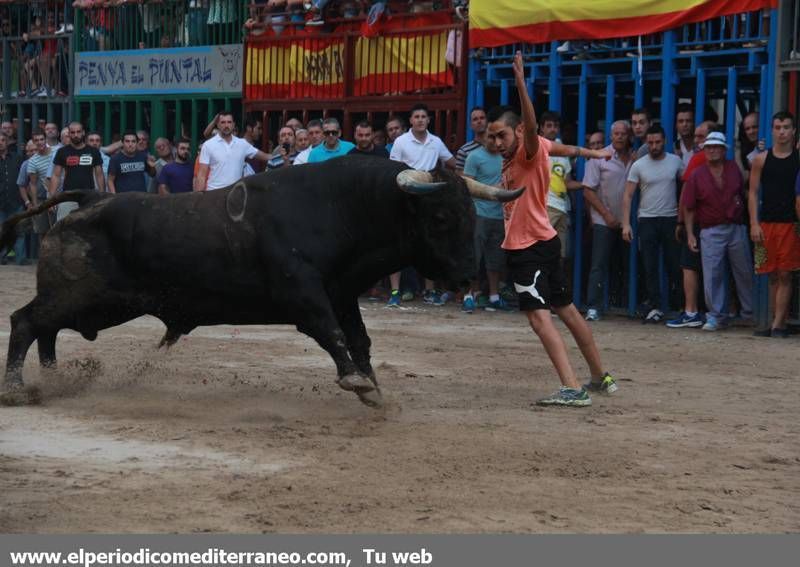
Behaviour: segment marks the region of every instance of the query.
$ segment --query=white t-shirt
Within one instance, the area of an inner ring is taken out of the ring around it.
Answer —
[[[659,160],[653,160],[649,154],[637,160],[631,168],[627,180],[638,184],[641,194],[638,214],[638,218],[670,217],[677,216],[677,179],[683,172],[684,168],[683,163],[679,157],[673,154],[665,153],[663,158]]]
[[[246,159],[254,157],[259,151],[244,139],[232,136],[230,143],[224,141],[218,133],[202,145],[199,160],[201,164],[208,165],[210,170],[208,178],[207,191],[226,187],[241,179]]]
[[[314,146],[309,146],[309,147],[297,154],[294,159],[291,165],[301,165],[307,163],[312,150],[314,149]]]
[[[423,143],[418,141],[410,130],[400,136],[395,140],[391,150],[390,159],[402,162],[414,169],[422,171],[430,171],[436,169],[440,160],[447,161],[453,157],[452,153],[446,147],[440,138],[426,131],[426,137]]]

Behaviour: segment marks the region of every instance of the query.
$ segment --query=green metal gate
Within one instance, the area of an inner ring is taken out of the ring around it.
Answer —
[[[241,111],[241,98],[234,96],[225,96],[213,97],[193,95],[165,95],[144,99],[139,96],[123,96],[110,99],[106,97],[88,97],[76,99],[73,113],[74,119],[81,121],[89,131],[98,131],[103,137],[104,143],[108,143],[129,130],[145,130],[150,133],[151,142],[160,137],[165,137],[171,140],[183,136],[192,140],[194,150],[198,141],[202,140],[203,130],[219,111],[228,110],[239,116]]]

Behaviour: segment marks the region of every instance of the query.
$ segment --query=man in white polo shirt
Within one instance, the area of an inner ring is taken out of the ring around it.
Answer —
[[[264,152],[259,150],[243,139],[233,135],[234,127],[233,115],[229,112],[220,112],[217,117],[217,134],[203,144],[200,154],[197,175],[194,180],[194,191],[214,190],[226,187],[241,179],[246,158],[267,162],[271,157]]]
[[[455,169],[456,163],[453,154],[449,151],[440,138],[427,131],[430,120],[427,107],[423,104],[417,104],[411,110],[411,130],[401,135],[394,141],[389,159],[403,162],[414,169],[424,171],[430,171],[437,168],[440,160],[449,168]]]
[[[446,167],[455,170],[456,166],[456,161],[453,155],[444,144],[440,138],[430,133],[427,129],[430,121],[428,109],[424,104],[416,104],[411,110],[410,118],[411,130],[401,135],[394,140],[390,155],[391,160],[403,162],[413,169],[424,171],[430,171],[436,169],[439,165],[440,160]],[[393,307],[399,307],[401,299],[399,290],[400,278],[400,272],[390,275],[390,283],[392,288],[388,306]],[[432,281],[426,279],[423,297],[425,302],[440,305],[444,304],[439,293],[434,289]]]

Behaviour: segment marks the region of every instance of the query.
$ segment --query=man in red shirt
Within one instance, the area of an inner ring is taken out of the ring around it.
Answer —
[[[730,265],[734,278],[743,318],[752,317],[752,273],[747,229],[744,223],[744,181],[737,164],[725,158],[727,146],[725,135],[720,132],[711,132],[702,147],[706,157],[706,163],[696,168],[685,184],[681,198],[681,204],[685,212],[688,246],[694,252],[698,252],[698,245],[694,230],[696,223],[700,229],[701,252],[705,298],[708,311],[703,330],[715,331],[725,324],[725,305],[726,285],[728,277],[726,265]]]
[[[613,377],[603,370],[599,353],[590,329],[573,304],[560,259],[561,248],[557,233],[550,224],[547,211],[547,196],[550,178],[549,156],[611,158],[609,150],[592,150],[558,143],[539,136],[534,108],[527,92],[521,52],[517,52],[513,65],[515,80],[522,108],[522,119],[508,107],[494,108],[489,116],[488,144],[504,157],[503,182],[505,187],[525,187],[526,191],[513,203],[504,205],[505,237],[502,247],[507,250],[508,267],[519,299],[520,309],[526,313],[529,323],[541,341],[559,376],[562,386],[557,392],[536,402],[541,405],[587,406],[591,404],[588,390],[610,394],[618,389]],[[565,344],[550,315],[551,307],[570,330],[590,368],[591,380],[582,387],[569,360]]]

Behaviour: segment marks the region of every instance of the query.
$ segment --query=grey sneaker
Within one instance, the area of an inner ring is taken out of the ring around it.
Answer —
[[[564,406],[583,407],[591,405],[591,399],[584,388],[578,389],[574,389],[565,387],[561,387],[558,391],[551,395],[536,401],[537,405],[546,406]]]
[[[601,380],[598,382],[590,381],[584,384],[584,389],[591,392],[603,393],[609,395],[615,393],[619,388],[614,379],[609,373],[605,373]]]
[[[599,321],[600,320],[600,316],[598,311],[599,310],[590,308],[591,309],[588,309],[586,313],[585,320],[591,322]]]

